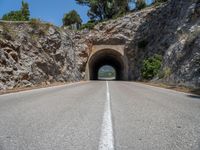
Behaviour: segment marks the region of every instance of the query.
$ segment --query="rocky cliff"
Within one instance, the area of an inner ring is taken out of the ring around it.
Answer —
[[[15,23],[1,22],[0,25],[0,89],[11,89],[15,87],[25,87],[34,85],[39,84],[49,84],[53,82],[78,81],[84,79],[84,71],[80,72],[83,59],[85,59],[80,56],[83,55],[88,51],[84,49],[85,45],[81,43],[81,40],[76,41],[76,34],[71,31],[58,28],[49,24],[39,23],[40,22],[22,23]]]
[[[37,84],[54,82],[73,81],[83,80],[85,76],[85,67],[90,54],[92,45],[105,44],[117,45],[121,44],[125,45],[125,52],[128,60],[129,74],[129,80],[141,80],[141,74],[142,60],[159,53],[163,58],[163,62],[160,76],[155,78],[155,81],[192,87],[200,87],[200,0],[172,0],[158,7],[150,7],[143,10],[131,13],[123,17],[98,24],[92,31],[87,31],[75,32],[59,28],[48,24],[28,23],[0,23],[0,89],[6,89],[15,87],[30,86]]]
[[[138,12],[134,12],[119,19],[113,20],[99,24],[95,28],[95,30],[90,32],[90,40],[95,44],[125,44],[125,49],[129,65],[129,80],[141,80],[141,73],[142,61],[147,58],[156,54],[162,55],[163,59],[163,63],[160,77],[154,78],[155,81],[192,87],[200,87],[200,0],[193,1],[181,0],[172,0],[158,7],[151,7]]]

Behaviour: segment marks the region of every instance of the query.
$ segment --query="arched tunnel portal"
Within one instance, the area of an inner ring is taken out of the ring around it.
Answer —
[[[101,67],[106,65],[111,66],[115,69],[116,73],[116,80],[127,80],[127,66],[126,59],[123,52],[118,50],[112,49],[101,49],[97,51],[95,51],[90,57],[87,66],[87,71],[88,77],[86,77],[90,80],[98,80],[98,72]]]

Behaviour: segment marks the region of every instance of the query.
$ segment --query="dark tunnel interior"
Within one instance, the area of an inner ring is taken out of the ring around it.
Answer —
[[[116,73],[116,80],[123,80],[124,67],[123,58],[122,60],[122,55],[118,52],[114,50],[101,50],[92,56],[89,63],[89,66],[90,80],[98,80],[98,72],[101,67],[107,65],[111,66],[115,69]]]

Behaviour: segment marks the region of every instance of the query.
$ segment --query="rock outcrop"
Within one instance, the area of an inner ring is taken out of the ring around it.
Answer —
[[[181,85],[191,87],[200,87],[200,0],[193,1],[179,0],[172,0],[158,7],[151,7],[138,12],[134,12],[121,18],[102,23],[96,26],[94,30],[89,33],[90,41],[95,44],[125,44],[126,54],[128,58],[129,68],[129,80],[141,80],[141,75],[142,61],[147,58],[156,54],[159,54],[163,56],[163,63],[160,75],[153,80],[160,82],[165,82],[169,84]]]
[[[85,70],[87,61],[90,54],[92,45],[108,44],[113,45],[117,45],[121,44],[125,45],[125,52],[128,60],[129,76],[129,80],[141,80],[141,75],[142,61],[147,58],[156,54],[160,54],[163,58],[163,62],[160,76],[153,79],[158,82],[163,82],[197,88],[200,87],[200,0],[193,1],[183,0],[171,0],[159,6],[152,6],[137,12],[133,12],[123,17],[98,24],[92,31],[86,31],[76,32],[59,28],[48,24],[28,23],[0,23],[0,89],[7,89],[15,87],[25,87],[43,83],[48,84],[52,82],[78,81],[84,79],[85,75]]]
[[[78,81],[84,79],[84,71],[81,72],[80,69],[82,66],[83,59],[80,55],[84,54],[87,50],[83,47],[87,47],[83,42],[83,44],[76,40],[77,36],[75,33],[58,28],[53,26],[49,24],[42,24],[38,22],[32,23],[7,23],[1,22],[0,25],[0,89],[11,89],[15,87],[25,87],[34,85],[39,84],[49,84],[53,82]]]

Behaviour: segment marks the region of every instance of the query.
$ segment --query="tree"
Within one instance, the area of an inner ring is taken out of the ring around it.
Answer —
[[[30,17],[30,13],[28,3],[27,3],[23,1],[22,0],[22,5],[20,10],[16,11],[12,11],[4,15],[3,14],[2,20],[13,21],[29,21]]]
[[[160,3],[167,2],[169,0],[154,0],[154,3]]]
[[[8,13],[4,15],[3,14],[2,20],[11,21],[23,21],[23,17],[21,13],[21,11],[12,11]]]
[[[82,23],[82,21],[79,14],[74,10],[73,10],[68,13],[64,15],[63,20],[63,26],[70,26],[71,29],[79,29]]]
[[[22,5],[21,9],[22,15],[25,21],[31,20],[30,19],[30,14],[29,7],[28,3],[27,3],[23,1],[22,0]]]
[[[120,13],[124,13],[130,10],[129,5],[130,3],[134,3],[136,1],[134,0],[76,0],[76,1],[78,4],[88,6],[90,8],[88,12],[88,16],[89,16],[91,20],[99,20],[110,19],[114,16]]]
[[[147,5],[145,0],[137,0],[136,4],[136,8],[139,10],[140,10],[146,7]]]

